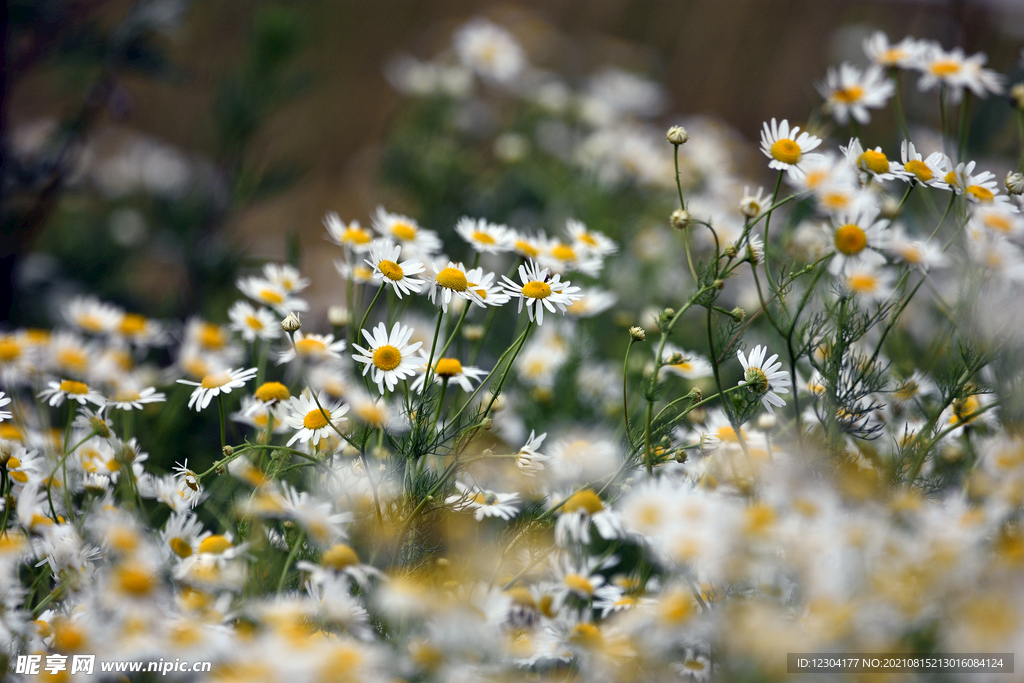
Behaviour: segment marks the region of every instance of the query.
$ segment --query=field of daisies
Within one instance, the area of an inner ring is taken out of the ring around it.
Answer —
[[[101,662],[210,662],[210,672],[170,671],[178,681],[771,681],[787,675],[787,653],[1024,653],[1024,334],[1024,213],[1024,85],[955,46],[874,33],[863,44],[866,67],[822,65],[818,104],[805,121],[781,120],[768,111],[760,131],[734,131],[710,118],[668,116],[659,84],[613,67],[579,84],[532,65],[527,50],[503,27],[479,18],[457,29],[446,49],[429,61],[399,56],[386,71],[405,101],[381,160],[383,177],[405,202],[364,216],[324,216],[321,249],[334,251],[333,304],[324,317],[303,296],[311,280],[292,263],[272,262],[234,272],[236,301],[208,319],[157,320],[91,296],[70,297],[53,329],[0,329],[0,662],[13,680],[101,680]],[[167,459],[176,443],[189,443],[188,457]],[[72,666],[82,654],[95,656],[95,670]],[[914,679],[946,680],[949,675],[920,670]]]

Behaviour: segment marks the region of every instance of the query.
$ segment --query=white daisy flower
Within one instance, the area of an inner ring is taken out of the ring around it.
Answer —
[[[374,287],[380,287],[383,283],[379,280],[374,278],[374,272],[372,268],[362,263],[350,264],[342,259],[335,259],[334,264],[335,268],[342,280],[347,281],[351,280],[355,284],[368,284]]]
[[[507,83],[515,79],[527,66],[526,56],[521,46],[507,30],[485,19],[477,18],[459,29],[453,38],[454,47],[460,62],[483,77],[502,83]]]
[[[283,404],[276,402],[272,404],[266,403],[251,396],[243,396],[239,410],[231,413],[229,417],[232,421],[252,427],[262,432],[267,429],[272,417],[273,420],[272,433],[277,434],[288,431],[288,427],[284,420],[282,408]],[[239,461],[235,460],[232,464]]]
[[[756,194],[751,194],[750,190],[748,186],[744,186],[743,195],[739,203],[739,209],[741,214],[748,218],[755,218],[770,206],[770,195],[764,196],[765,191],[763,187],[758,187]]]
[[[281,330],[277,317],[269,309],[261,307],[257,309],[245,300],[238,300],[229,308],[228,315],[231,321],[229,328],[240,333],[243,339],[248,342],[252,342],[257,339],[270,340],[275,339],[280,336]]]
[[[520,314],[525,302],[530,320],[534,320],[536,310],[536,323],[542,325],[545,306],[552,313],[556,312],[556,307],[565,313],[568,305],[581,297],[577,293],[581,288],[572,286],[569,281],[561,282],[558,273],[551,277],[547,268],[541,269],[537,263],[531,260],[526,264],[520,265],[518,269],[521,285],[503,275],[503,285],[509,294],[520,298],[518,311]]]
[[[589,230],[583,222],[573,219],[567,219],[566,224],[567,232],[574,242],[573,246],[584,251],[590,251],[603,257],[618,252],[618,245],[612,240],[602,233]]]
[[[373,278],[380,280],[385,284],[391,284],[400,300],[404,294],[409,294],[413,292],[419,293],[424,282],[421,278],[411,277],[417,274],[422,273],[425,269],[421,261],[411,259],[399,262],[402,247],[387,240],[375,240],[370,251],[370,258],[364,261],[373,269]]]
[[[688,352],[670,343],[665,343],[662,359],[663,367],[670,372],[686,379],[695,380],[713,375],[713,369],[708,359],[699,354]]]
[[[89,387],[84,383],[66,379],[59,382],[52,381],[48,382],[49,388],[39,393],[38,397],[47,401],[49,405],[54,407],[62,405],[65,399],[75,400],[83,406],[90,402],[100,407],[105,405],[106,399],[96,391]]]
[[[421,228],[415,220],[406,216],[388,213],[382,206],[378,206],[373,221],[373,227],[380,234],[407,248],[407,256],[411,253],[424,257],[437,253],[442,247],[441,241],[435,232]]]
[[[905,140],[901,145],[901,158],[904,170],[909,174],[904,178],[909,181],[916,180],[922,184],[939,189],[948,190],[952,188],[942,180],[945,174],[944,166],[949,163],[948,158],[941,152],[934,152],[926,158],[916,150],[913,143]]]
[[[885,68],[898,68],[905,69],[914,68],[917,64],[921,51],[926,48],[926,43],[907,36],[897,44],[890,44],[886,34],[881,31],[877,31],[863,41],[863,47],[866,55],[873,63]]]
[[[519,493],[498,493],[481,489],[477,487],[468,487],[460,482],[455,482],[459,493],[448,497],[444,503],[451,506],[458,511],[473,512],[477,521],[482,521],[484,517],[499,517],[508,521],[519,512],[516,504],[519,500]]]
[[[363,253],[370,250],[374,235],[370,230],[362,227],[358,221],[353,221],[346,225],[335,212],[329,212],[324,216],[323,223],[328,233],[327,239],[340,246],[349,248],[356,253]]]
[[[843,271],[849,264],[861,261],[877,264],[884,263],[885,259],[879,252],[889,246],[890,235],[888,230],[889,220],[881,217],[877,206],[871,205],[849,213],[838,213],[832,217],[832,222],[825,229],[831,239],[835,252],[829,264],[829,270],[834,275]]]
[[[449,384],[455,383],[464,391],[469,392],[473,390],[473,383],[488,373],[480,368],[468,366],[463,366],[457,358],[441,358],[436,360],[432,377],[435,383],[442,383],[447,380]],[[429,359],[420,355],[421,365],[418,377],[411,386],[412,390],[418,393],[422,391],[426,376],[426,366]]]
[[[485,272],[482,267],[477,267],[466,272],[468,286],[471,291],[475,292],[479,299],[473,302],[482,307],[503,305],[509,301],[510,297],[500,285],[494,282],[496,275],[492,272]]]
[[[187,467],[187,457],[184,462],[180,464],[176,463],[172,469],[173,475],[173,480],[176,486],[176,493],[179,494],[175,499],[179,498],[193,508],[194,508],[202,494],[202,487],[195,472]],[[178,507],[168,506],[177,511]]]
[[[842,284],[845,290],[852,295],[858,304],[866,306],[875,303],[881,303],[885,301],[892,295],[895,276],[891,269],[863,263],[859,263],[847,268],[842,277]]]
[[[524,475],[532,477],[539,471],[545,469],[545,462],[551,458],[538,452],[547,436],[547,432],[537,436],[532,429],[530,435],[525,444],[519,449],[516,459],[516,464],[518,468]]]
[[[597,277],[602,269],[604,264],[601,253],[583,246],[576,242],[568,244],[554,237],[545,246],[537,260],[543,265],[556,273],[563,273],[569,271],[577,271],[592,277]]]
[[[970,89],[975,95],[984,98],[990,93],[999,94],[1003,92],[1003,82],[1005,77],[992,70],[983,68],[988,59],[984,53],[978,53],[966,58],[964,51],[958,47],[948,52],[936,43],[930,43],[919,55],[915,68],[921,71],[922,75],[918,82],[918,89],[923,92],[933,89],[938,85],[944,85],[948,88],[951,101],[955,103],[960,102],[965,87]]]
[[[872,65],[862,72],[859,68],[848,63],[842,63],[838,69],[829,67],[825,81],[817,86],[819,92],[826,101],[825,107],[840,125],[845,125],[851,116],[862,125],[870,123],[868,108],[883,108],[895,92],[895,85],[884,73],[880,66]]]
[[[257,368],[244,369],[239,368],[213,372],[203,377],[201,381],[197,382],[181,379],[177,380],[178,383],[197,387],[191,395],[188,405],[189,410],[194,407],[198,412],[206,408],[213,398],[223,393],[228,394],[233,389],[242,387],[257,374]]]
[[[8,405],[12,402],[11,398],[7,396],[5,392],[0,391],[0,409],[4,406]],[[13,414],[9,411],[0,410],[0,422],[12,418]]]
[[[293,361],[297,358],[304,362],[312,363],[340,359],[347,343],[342,339],[335,341],[333,334],[322,335],[313,333],[305,334],[300,330],[294,333],[292,346],[279,354],[277,364],[279,365]]]
[[[270,307],[282,315],[295,311],[305,312],[309,307],[305,300],[295,297],[280,285],[263,278],[255,276],[240,278],[235,285],[244,295],[257,302]]]
[[[380,322],[372,333],[364,329],[362,333],[368,343],[368,348],[353,344],[359,354],[353,354],[353,359],[364,364],[363,376],[373,369],[371,377],[377,384],[381,394],[385,393],[385,384],[388,391],[393,391],[398,381],[415,374],[419,366],[415,352],[422,346],[422,342],[408,343],[413,333],[413,329],[396,321],[389,335],[384,324]]]
[[[353,521],[354,515],[350,512],[334,513],[331,502],[318,500],[305,491],[300,492],[286,483],[282,483],[283,497],[283,513],[296,521],[313,541],[322,547],[328,547],[337,542],[348,539],[348,534],[344,526]]]
[[[71,325],[86,333],[93,334],[113,334],[119,326],[124,315],[123,311],[114,305],[102,302],[98,298],[91,297],[77,297],[68,303],[63,312],[65,320]]]
[[[906,233],[902,225],[894,224],[891,229],[891,237],[888,249],[893,256],[895,261],[906,263],[909,267],[926,272],[930,269],[943,267],[949,264],[949,259],[939,245],[929,241],[911,239]]]
[[[266,263],[263,268],[264,277],[271,283],[279,287],[290,294],[301,291],[309,286],[310,282],[310,278],[303,278],[297,268],[288,264]]]
[[[311,442],[315,446],[330,435],[335,428],[340,429],[340,425],[349,409],[348,405],[340,401],[331,402],[326,392],[320,392],[317,399],[323,410],[322,412],[309,392],[305,391],[302,395],[291,397],[288,406],[290,412],[285,415],[285,420],[289,427],[298,430],[287,443],[289,447],[298,440],[304,443]]]
[[[118,388],[107,400],[107,406],[124,410],[141,410],[144,404],[166,402],[166,394],[156,391],[155,387],[150,387],[139,389],[130,383]]]
[[[347,397],[351,410],[351,415],[372,429],[385,429],[392,434],[406,431],[408,427],[408,422],[398,406],[391,404],[382,397],[374,397],[356,385]]]
[[[567,313],[576,318],[587,318],[596,316],[610,309],[619,300],[615,293],[596,287],[590,287],[580,293],[580,297],[567,307]]]
[[[484,219],[475,219],[467,217],[461,217],[456,225],[456,231],[477,253],[502,253],[513,249],[513,233],[507,226],[490,223]]]
[[[1004,194],[1000,194],[999,184],[993,172],[985,171],[975,174],[976,161],[958,163],[954,169],[951,162],[947,158],[945,166],[947,172],[944,177],[944,181],[950,185],[956,194],[963,196],[974,204],[981,204],[1006,203],[1009,211],[1017,212],[1016,206],[1010,204],[1010,198]]]
[[[184,559],[196,553],[201,542],[212,534],[205,530],[202,524],[191,512],[172,512],[160,535],[162,542],[161,549],[164,556],[169,559]]]
[[[800,127],[794,126],[791,130],[788,120],[783,120],[779,125],[773,117],[770,123],[764,123],[761,139],[761,150],[771,161],[768,167],[779,170],[786,170],[791,178],[800,178],[804,173],[804,167],[807,162],[821,156],[820,154],[809,154],[821,144],[821,139],[806,132],[799,133]]]
[[[898,179],[905,180],[910,176],[899,163],[890,161],[879,146],[872,150],[864,150],[859,138],[851,138],[848,146],[839,148],[846,157],[848,163],[860,172],[862,181],[866,181],[868,177],[873,177],[879,180],[891,180]]]
[[[1018,237],[1024,234],[1024,217],[1010,202],[993,202],[991,203],[971,203],[970,208],[970,218],[967,225],[968,232],[980,231],[988,231],[1008,237]]]
[[[778,355],[774,354],[766,360],[767,348],[758,344],[753,350],[748,359],[741,350],[738,357],[744,370],[744,379],[740,384],[746,382],[750,391],[758,395],[769,414],[774,415],[773,405],[779,407],[787,405],[777,393],[789,393],[789,374],[779,369],[783,366],[780,362],[776,362]]]
[[[536,235],[531,235],[522,231],[510,230],[512,234],[513,244],[513,249],[515,253],[525,259],[535,259],[539,257],[546,247],[547,242],[547,238],[543,231]]]
[[[429,296],[431,303],[439,303],[446,313],[454,295],[455,296],[484,305],[483,300],[476,290],[469,287],[469,282],[465,268],[463,264],[449,261],[446,267],[439,269],[436,264],[431,264],[435,274],[430,284]]]

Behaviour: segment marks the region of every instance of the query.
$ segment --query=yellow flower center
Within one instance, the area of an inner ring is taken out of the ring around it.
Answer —
[[[199,333],[199,341],[202,346],[208,349],[218,349],[224,346],[226,341],[224,331],[219,327],[209,323],[202,323]]]
[[[265,403],[268,403],[274,400],[283,401],[288,400],[291,396],[287,387],[281,383],[277,382],[266,382],[256,389],[253,397]]]
[[[857,273],[850,275],[847,279],[847,285],[852,292],[860,294],[865,294],[873,292],[877,289],[878,283],[878,279],[873,275],[866,273]]]
[[[717,430],[716,435],[719,439],[721,441],[733,443],[740,443],[735,430],[729,425],[724,425]],[[745,432],[742,430],[740,431],[746,436]]]
[[[21,353],[21,346],[14,340],[10,338],[0,339],[0,362],[10,362],[20,357]]]
[[[911,160],[905,165],[905,169],[913,174],[920,182],[925,183],[932,180],[935,177],[933,173],[923,161],[917,160]]]
[[[876,174],[882,174],[889,172],[889,162],[885,154],[874,150],[866,150],[858,157],[857,162],[858,167]]]
[[[515,243],[515,250],[522,255],[533,258],[537,257],[539,252],[534,246],[523,240],[517,240]]]
[[[482,244],[492,245],[496,243],[495,239],[492,236],[485,232],[477,230],[473,232],[471,236],[472,239]]]
[[[691,659],[684,662],[683,666],[687,669],[693,671],[704,671],[706,667],[703,663],[698,660]]]
[[[487,290],[476,283],[469,282],[468,287],[477,294],[483,299],[486,300],[487,296]]]
[[[64,367],[80,372],[86,368],[88,361],[86,354],[81,350],[74,348],[67,348],[61,350],[57,355],[58,364]]]
[[[541,281],[532,281],[523,285],[522,292],[524,296],[537,299],[543,299],[551,296],[552,292],[549,285],[545,282]]]
[[[336,571],[340,571],[349,566],[360,564],[360,560],[357,554],[350,546],[343,544],[336,544],[324,552],[321,556],[320,564]]]
[[[771,146],[770,151],[773,158],[787,164],[795,164],[799,162],[802,157],[802,152],[798,144],[794,141],[788,138],[784,138],[777,141]]]
[[[594,589],[590,581],[584,577],[578,574],[567,574],[564,579],[565,585],[573,591],[577,593],[588,595],[592,595]]]
[[[830,192],[825,194],[821,198],[821,203],[825,208],[833,210],[842,210],[848,208],[850,204],[850,196],[847,194],[839,192]]]
[[[117,582],[122,591],[135,597],[141,597],[147,595],[155,588],[156,584],[155,578],[152,573],[142,567],[129,566],[118,567],[115,573]]]
[[[899,248],[899,252],[904,261],[910,264],[918,264],[922,263],[924,259],[924,255],[920,248],[915,245],[911,244]]]
[[[300,355],[307,356],[311,355],[315,356],[322,355],[327,349],[326,344],[319,340],[306,338],[295,342],[296,352]]]
[[[231,543],[224,535],[212,535],[203,540],[199,545],[198,552],[202,553],[217,554],[221,554],[233,547]]]
[[[366,231],[360,228],[349,227],[344,232],[341,239],[342,242],[348,242],[356,244],[368,244],[372,239],[371,235]]]
[[[437,363],[435,367],[435,373],[441,377],[451,377],[462,373],[463,369],[460,360],[453,358],[442,358]]]
[[[91,332],[101,332],[104,327],[100,318],[91,314],[85,314],[79,317],[78,322],[79,326],[85,330]]]
[[[833,99],[844,104],[851,104],[860,100],[864,94],[863,88],[856,86],[850,86],[852,87],[838,89],[833,95]]]
[[[383,345],[374,351],[372,359],[375,366],[380,369],[386,371],[392,371],[400,365],[402,358],[400,351],[396,347],[389,345]]]
[[[867,244],[867,236],[863,229],[854,224],[846,224],[837,229],[834,238],[834,243],[837,250],[841,253],[847,256],[852,256],[858,254],[866,248]]]
[[[321,409],[316,409],[307,413],[303,421],[303,426],[308,429],[314,430],[323,428],[327,425],[331,414],[327,409],[319,410]]]
[[[201,382],[201,387],[208,389],[217,388],[227,384],[230,380],[230,376],[226,373],[220,373],[215,375],[208,375],[204,376]]]
[[[562,506],[561,510],[565,513],[571,513],[580,510],[582,510],[591,515],[596,514],[604,509],[604,504],[598,495],[592,489],[584,489],[571,495]]]
[[[941,78],[953,75],[959,72],[961,68],[961,66],[959,62],[952,60],[939,60],[931,64],[929,68],[932,74]]]
[[[385,412],[379,405],[372,403],[365,403],[354,410],[361,420],[372,426],[382,426],[385,422],[387,417]]]
[[[126,336],[132,336],[140,334],[145,330],[147,322],[146,318],[141,315],[128,313],[124,315],[119,327],[119,331]]]
[[[417,227],[405,222],[399,221],[394,224],[391,229],[392,235],[401,240],[412,240],[416,238],[417,234]]]
[[[393,281],[399,281],[403,279],[404,275],[403,269],[395,262],[388,260],[381,260],[377,267],[379,271],[387,278]]]
[[[980,202],[989,203],[994,201],[994,193],[990,190],[984,187],[977,185],[972,185],[967,188],[966,192]]]
[[[575,251],[570,246],[563,244],[559,244],[552,249],[551,253],[554,258],[563,261],[574,261],[576,257]]]
[[[264,289],[259,292],[260,299],[266,303],[274,305],[283,303],[284,297],[280,292],[270,289]]]
[[[878,59],[878,60],[882,65],[892,66],[904,58],[905,53],[902,49],[892,48],[882,54]]]
[[[172,551],[180,558],[186,558],[192,555],[193,551],[191,545],[183,539],[179,537],[173,537],[167,542]]]
[[[983,219],[984,224],[991,229],[1006,233],[1010,232],[1012,228],[1012,224],[1009,218],[1003,215],[989,212],[985,215]]]
[[[805,182],[808,188],[815,188],[822,184],[828,177],[828,172],[824,170],[815,170],[806,174]]]
[[[0,424],[0,440],[24,441],[24,437],[20,429],[9,423]]]
[[[88,386],[84,383],[68,380],[63,380],[60,385],[60,390],[68,394],[84,395],[89,392]]]
[[[578,235],[578,239],[585,244],[591,247],[598,247],[598,241],[589,232],[584,232]]]
[[[117,391],[113,398],[114,402],[123,402],[136,401],[141,398],[140,394],[136,391],[129,389],[122,389]]]
[[[944,177],[944,182],[953,187],[959,187],[959,185],[955,171],[949,171]]]
[[[259,331],[263,330],[264,326],[261,320],[255,316],[249,315],[245,317],[245,322],[248,327],[254,330]]]
[[[598,627],[592,624],[586,623],[580,623],[574,629],[569,639],[572,643],[592,649],[599,649],[604,643],[603,635]]]
[[[438,285],[456,291],[463,292],[468,289],[468,282],[465,274],[460,269],[452,267],[446,267],[437,274],[435,280]]]

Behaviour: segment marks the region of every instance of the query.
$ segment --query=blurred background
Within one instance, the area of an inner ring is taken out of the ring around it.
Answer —
[[[59,306],[75,293],[91,293],[146,315],[179,320],[195,312],[224,322],[238,271],[269,259],[293,261],[311,278],[312,317],[323,325],[328,305],[343,301],[342,286],[331,263],[336,253],[324,244],[322,218],[329,210],[367,225],[377,204],[418,217],[426,227],[451,232],[442,222],[473,209],[493,220],[506,220],[513,209],[475,201],[492,158],[455,168],[451,158],[410,168],[409,152],[434,135],[441,143],[450,130],[409,123],[414,115],[386,76],[401,54],[425,61],[449,49],[454,30],[479,15],[509,29],[523,46],[532,65],[559,73],[573,87],[610,65],[663,84],[655,123],[675,123],[681,116],[710,115],[731,125],[747,144],[742,154],[755,155],[760,124],[769,114],[805,122],[821,102],[813,87],[831,63],[865,63],[860,43],[869,32],[881,28],[894,40],[910,35],[989,54],[989,67],[1020,78],[1020,46],[1024,39],[1024,3],[1018,0],[886,2],[862,0],[571,0],[504,3],[464,0],[425,3],[408,0],[278,2],[246,0],[189,3],[182,0],[12,0],[6,3],[2,109],[3,173],[0,313],[10,326],[50,326],[59,321]],[[988,148],[1014,154],[1013,126],[993,125]],[[864,132],[871,145],[871,129],[890,131],[893,123],[882,113]],[[913,97],[931,112],[934,103]],[[975,125],[988,126],[983,110]]]

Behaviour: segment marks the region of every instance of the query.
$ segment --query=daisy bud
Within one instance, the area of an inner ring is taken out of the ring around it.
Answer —
[[[690,214],[686,211],[682,209],[678,209],[673,211],[670,217],[670,223],[672,227],[678,230],[685,230],[688,226],[691,219]]]
[[[692,398],[695,403],[699,403],[703,400],[703,396],[702,391],[699,387],[694,387],[690,390],[689,394]]]
[[[463,328],[463,336],[467,341],[474,342],[478,341],[484,337],[484,326],[480,325],[465,325]]]
[[[660,315],[658,321],[658,328],[664,331],[671,320],[675,314],[675,310],[669,307],[663,310]]]
[[[111,436],[111,432],[103,419],[96,417],[91,417],[89,421],[93,432],[97,435],[107,439]]]
[[[493,427],[493,420],[490,418],[485,418],[481,423],[481,427],[486,431],[490,431]]]
[[[340,306],[331,306],[328,311],[328,320],[331,325],[335,327],[343,327],[351,323],[351,316],[347,308]]]
[[[293,312],[291,312],[282,320],[281,325],[282,330],[288,333],[291,333],[297,331],[301,328],[301,323],[297,314]]]
[[[227,457],[231,456],[234,453],[233,448],[229,445],[225,445],[222,449],[223,455]]]
[[[682,353],[677,352],[671,355],[667,362],[668,365],[677,365],[682,363],[686,360]]]
[[[738,323],[742,323],[745,318],[745,310],[740,307],[735,307],[730,313],[731,318]]]
[[[678,449],[674,455],[674,459],[679,463],[684,463],[688,460],[688,455],[685,449]]]
[[[1019,195],[1024,194],[1024,174],[1017,172],[1008,172],[1005,182],[1005,184],[1009,194],[1014,195]]]
[[[1024,111],[1024,83],[1019,83],[1010,88],[1009,97],[1011,104],[1020,110]]]
[[[738,250],[735,244],[731,244],[726,247],[725,254],[726,256],[731,259],[736,257],[738,253]]]
[[[713,284],[716,289],[720,291],[724,289],[724,284],[725,286],[724,280],[720,279],[716,279]]]
[[[629,329],[630,338],[634,341],[641,342],[645,341],[646,337],[646,332],[643,327],[637,326],[631,326]]]
[[[668,141],[674,145],[678,146],[687,142],[689,138],[688,132],[681,126],[671,126],[666,135]]]

